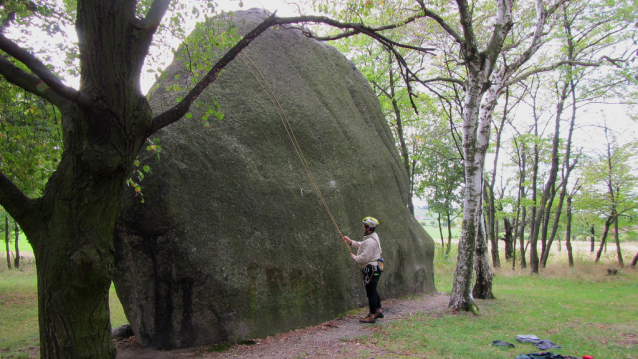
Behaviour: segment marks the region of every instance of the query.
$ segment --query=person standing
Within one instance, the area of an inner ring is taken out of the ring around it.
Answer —
[[[345,241],[352,247],[357,249],[357,255],[351,253],[351,258],[360,265],[363,275],[363,280],[369,303],[369,315],[365,318],[359,321],[363,323],[375,323],[377,319],[384,317],[380,297],[377,291],[377,286],[381,273],[378,260],[383,257],[379,238],[375,231],[380,222],[374,217],[367,217],[363,219],[363,226],[364,236],[362,242],[354,241],[348,237],[344,236]]]

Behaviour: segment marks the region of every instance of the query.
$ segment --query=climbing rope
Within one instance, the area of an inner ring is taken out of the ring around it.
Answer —
[[[259,69],[249,56],[240,52],[239,57],[250,71],[264,92],[268,97],[279,116],[288,136],[292,143],[296,153],[302,164],[325,209],[348,250],[352,253],[351,247],[347,243],[325,199],[297,140],[287,115],[280,103],[273,90]]]

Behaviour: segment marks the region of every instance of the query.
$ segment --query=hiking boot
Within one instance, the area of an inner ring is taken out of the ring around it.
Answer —
[[[384,318],[384,316],[382,308],[377,308],[375,315],[375,319],[379,319]]]
[[[369,314],[366,318],[359,320],[359,322],[364,323],[374,323],[376,322],[375,318],[375,314]]]

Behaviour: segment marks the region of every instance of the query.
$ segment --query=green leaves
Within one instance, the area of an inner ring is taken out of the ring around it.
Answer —
[[[134,160],[132,173],[133,177],[128,178],[126,181],[126,185],[134,190],[136,197],[140,197],[140,202],[144,204],[144,201],[141,184],[145,177],[145,174],[151,173],[151,167],[147,165],[141,166],[141,162],[138,157]],[[159,160],[162,149],[160,145],[159,146],[160,140],[159,138],[147,139],[147,145],[146,150],[156,154]]]
[[[60,129],[60,115],[53,107],[37,97],[8,85],[4,79],[0,79],[0,171],[9,177],[26,194],[30,196],[39,196],[48,178],[57,167],[60,160],[62,148]]]

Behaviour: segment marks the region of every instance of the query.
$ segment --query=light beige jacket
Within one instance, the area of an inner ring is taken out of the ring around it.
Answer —
[[[371,233],[371,234],[364,236],[362,242],[352,241],[351,247],[358,249],[357,254],[354,259],[358,264],[359,262],[361,268],[365,268],[369,264],[376,266],[378,263],[377,259],[382,258],[382,252],[378,235],[375,233]]]

